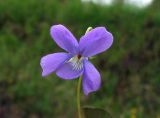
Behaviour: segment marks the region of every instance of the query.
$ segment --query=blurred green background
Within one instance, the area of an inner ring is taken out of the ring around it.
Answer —
[[[100,72],[102,77],[102,85],[99,91],[93,93],[86,97],[82,94],[81,100],[82,102],[82,106],[87,105],[106,109],[115,118],[160,118],[160,0],[154,0],[152,4],[145,8],[139,8],[128,5],[123,5],[121,1],[109,6],[93,4],[94,3],[83,3],[79,0],[5,0],[0,0],[0,118],[76,118],[77,107],[76,106],[76,93],[77,79],[69,81],[63,80],[59,78],[54,74],[44,78],[41,77],[41,73],[40,60],[42,56],[52,53],[62,51],[50,37],[49,32],[50,27],[54,24],[62,24],[69,28],[78,39],[83,35],[89,26],[95,27],[100,26],[105,26],[109,31],[113,33],[114,39],[113,46],[106,52],[98,55],[95,59],[91,60]]]

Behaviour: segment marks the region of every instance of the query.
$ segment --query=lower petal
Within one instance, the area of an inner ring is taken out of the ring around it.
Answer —
[[[61,77],[59,78],[68,79],[74,79],[78,77],[82,74],[83,70],[83,68],[79,70],[74,69],[73,65],[69,62],[66,62],[58,68],[56,72],[57,76]]]
[[[43,70],[42,75],[42,76],[46,76],[52,73],[53,72],[62,64],[69,58],[70,58],[70,55],[68,53],[64,53],[63,52],[59,53],[49,54],[41,58],[41,60],[40,64]]]
[[[83,90],[85,94],[86,95],[87,95],[91,92],[97,91],[99,89],[101,82],[101,78],[99,73],[92,63],[91,63],[87,60],[84,61],[84,66],[83,81]]]

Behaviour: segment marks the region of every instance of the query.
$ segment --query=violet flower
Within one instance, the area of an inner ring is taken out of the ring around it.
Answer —
[[[91,92],[98,90],[101,84],[101,78],[100,74],[91,62],[89,61],[90,57],[100,53],[106,50],[111,47],[113,41],[113,37],[111,33],[106,30],[105,27],[98,27],[88,32],[80,38],[80,40],[79,45],[76,39],[73,35],[65,26],[61,25],[53,25],[50,30],[50,34],[51,36],[57,44],[57,45],[68,52],[69,53],[61,52],[55,53],[47,55],[43,57],[42,56],[41,63],[40,63],[43,70],[42,75],[42,76],[46,76],[55,71],[56,75],[63,79],[70,80],[70,79],[74,79],[82,75],[82,80],[83,90],[85,94],[86,95],[87,95]]]

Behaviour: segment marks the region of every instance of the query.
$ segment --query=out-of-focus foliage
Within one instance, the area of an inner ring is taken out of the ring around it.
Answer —
[[[0,117],[4,118],[8,117],[17,118],[21,118],[25,117],[30,118],[49,118],[53,117],[60,118],[76,118],[76,90],[77,80],[68,81],[62,80],[53,74],[45,79],[41,78],[41,69],[39,63],[42,56],[62,50],[54,43],[49,34],[50,26],[54,24],[63,24],[71,30],[78,39],[84,34],[87,27],[105,26],[108,30],[112,32],[114,37],[114,42],[112,47],[104,53],[98,55],[95,59],[91,60],[100,72],[102,76],[102,87],[98,92],[91,94],[88,97],[82,96],[82,105],[90,105],[108,110],[115,118],[160,118],[160,44],[160,10],[156,4],[144,9],[138,9],[125,6],[114,5],[112,6],[100,6],[93,4],[83,4],[77,0],[22,0],[1,0],[0,3]]]

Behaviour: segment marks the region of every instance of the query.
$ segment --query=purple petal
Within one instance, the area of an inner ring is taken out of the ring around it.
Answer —
[[[67,62],[65,63],[60,67],[58,68],[56,72],[57,76],[61,77],[59,78],[68,79],[74,79],[78,77],[82,74],[83,70],[83,68],[80,70],[76,70],[73,68],[73,64],[72,66],[70,62]]]
[[[84,56],[89,57],[97,54],[102,52],[106,50],[111,46],[113,41],[113,37],[111,33],[106,30],[105,27],[98,27],[94,29],[89,32],[83,36],[81,37],[79,46],[80,48],[80,53]]]
[[[85,94],[86,95],[87,95],[91,92],[97,91],[99,89],[101,82],[101,78],[99,73],[92,63],[91,63],[87,60],[84,61],[84,66],[83,81],[83,90]]]
[[[52,73],[53,72],[62,64],[69,58],[70,58],[70,55],[66,53],[60,52],[62,53],[56,53],[47,55],[41,58],[41,60],[40,64],[43,70],[42,75],[42,76],[46,76]]]
[[[63,49],[71,53],[76,54],[78,50],[78,43],[76,39],[73,35],[67,28],[62,25],[53,25],[50,30],[50,33],[55,42]]]

